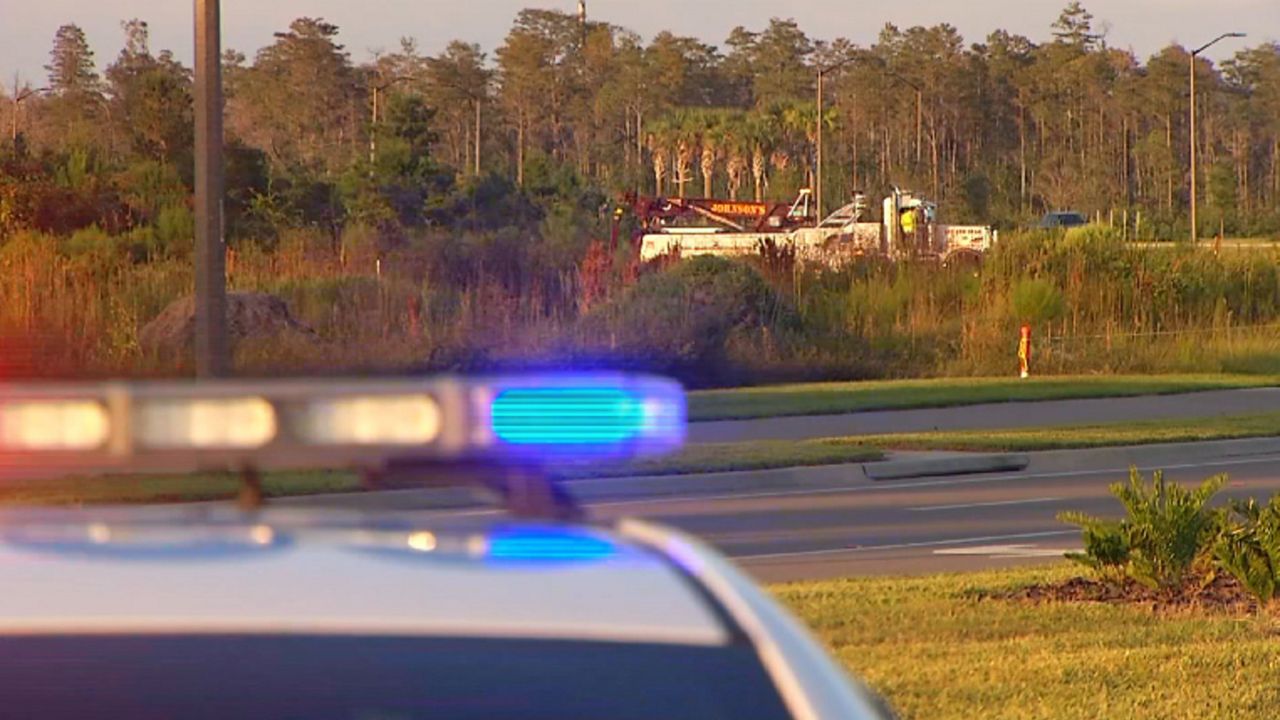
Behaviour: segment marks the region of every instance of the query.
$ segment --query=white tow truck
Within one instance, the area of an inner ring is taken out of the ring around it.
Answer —
[[[764,252],[768,246],[793,253],[800,262],[836,267],[861,257],[878,257],[893,260],[935,260],[947,264],[958,262],[976,262],[998,242],[998,232],[989,226],[940,224],[936,204],[910,192],[896,189],[884,201],[881,221],[869,220],[866,198],[862,194],[821,221],[813,224],[809,191],[805,189],[785,213],[772,212],[766,204],[710,200],[648,201],[646,208],[661,207],[663,212],[638,213],[641,219],[640,256],[644,262],[672,256],[688,257],[701,255],[746,256]],[[774,221],[751,227],[703,209],[709,207],[734,209]],[[692,226],[680,222],[682,216],[694,216],[715,223]]]

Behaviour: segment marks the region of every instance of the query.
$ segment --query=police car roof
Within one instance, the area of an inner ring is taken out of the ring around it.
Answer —
[[[613,532],[582,527],[473,520],[433,526],[424,522],[319,523],[265,513],[237,519],[167,518],[131,512],[89,521],[75,515],[11,514],[0,520],[0,560],[9,592],[0,593],[0,634],[271,634],[498,637],[717,645],[729,642],[732,634],[714,607],[674,560]]]

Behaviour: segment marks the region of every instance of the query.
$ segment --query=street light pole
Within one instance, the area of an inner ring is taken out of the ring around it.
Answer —
[[[49,87],[43,87],[34,89],[28,88],[19,91],[18,78],[15,73],[14,88],[14,93],[12,101],[12,112],[10,132],[12,145],[16,148],[19,131],[19,118],[22,103],[33,96],[48,91]]]
[[[377,127],[381,116],[386,113],[380,111],[379,97],[382,91],[386,90],[396,83],[412,80],[411,76],[394,76],[379,85],[376,81],[371,84],[371,122],[369,130],[369,152],[370,174],[374,174],[372,167],[376,161],[377,143]]]
[[[474,172],[477,179],[481,173],[481,150],[482,138],[481,134],[482,128],[481,122],[482,112],[482,102],[478,96],[475,100],[475,133]]]
[[[228,355],[224,232],[222,211],[223,185],[223,145],[220,31],[220,0],[195,0],[195,72],[194,76],[195,144],[195,192],[196,248],[195,259],[195,345],[197,378],[206,379],[226,376],[230,371]]]
[[[1190,239],[1193,246],[1198,242],[1197,205],[1197,177],[1198,173],[1197,162],[1196,99],[1195,74],[1195,68],[1197,53],[1190,54],[1190,119],[1189,123],[1190,163]]]
[[[817,65],[816,104],[816,124],[815,141],[816,163],[814,182],[815,206],[815,226],[822,222],[823,202],[823,168],[824,162],[823,141],[824,77],[826,73],[840,68],[856,60],[858,56],[849,56],[843,60],[826,66]]]
[[[1242,38],[1247,36],[1243,33],[1233,32],[1223,34],[1202,46],[1192,51],[1189,58],[1189,80],[1190,94],[1189,113],[1190,193],[1190,240],[1194,246],[1198,241],[1198,225],[1197,210],[1198,202],[1197,191],[1198,173],[1197,160],[1198,148],[1197,123],[1196,64],[1197,57],[1206,50],[1222,40],[1228,38]]]
[[[816,123],[816,156],[815,191],[815,226],[822,222],[823,192],[823,99],[823,80],[826,68],[819,66],[817,74]]]

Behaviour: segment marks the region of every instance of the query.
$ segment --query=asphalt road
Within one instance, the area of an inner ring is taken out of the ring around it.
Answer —
[[[1121,507],[1108,491],[1109,484],[1126,479],[1131,464],[1145,470],[1164,468],[1171,479],[1191,483],[1223,471],[1231,477],[1225,496],[1268,498],[1280,490],[1280,440],[1260,439],[1035,453],[1024,472],[879,481],[868,480],[860,466],[851,465],[691,476],[570,482],[568,490],[582,501],[591,517],[605,522],[635,516],[678,527],[716,546],[762,580],[770,582],[863,575],[957,571],[1053,561],[1079,545],[1079,531],[1056,520],[1058,512],[1074,510],[1105,516],[1118,516]],[[440,515],[497,513],[471,504],[458,510],[443,509],[438,491],[404,491],[282,500],[281,505],[301,507],[335,504],[348,510],[421,514],[426,519]]]
[[[946,408],[866,412],[832,415],[787,417],[750,420],[691,423],[688,440],[693,443],[771,440],[794,440],[851,435],[949,430],[1000,429],[1020,427],[1118,422],[1174,418],[1190,418],[1272,412],[1280,411],[1280,388],[1237,389],[1173,395],[986,404]]]
[[[1044,563],[1080,546],[1079,532],[1055,519],[1058,513],[1069,509],[1105,516],[1117,516],[1121,508],[1107,490],[1110,484],[1127,477],[1127,467],[1094,462],[1082,452],[1078,469],[853,484],[841,489],[762,492],[710,497],[604,503],[590,506],[594,517],[641,516],[681,528],[717,546],[765,582],[876,574],[901,574],[978,569],[1021,563]],[[1171,479],[1193,483],[1219,472],[1227,472],[1231,479],[1224,497],[1269,497],[1280,489],[1280,454],[1161,464]]]

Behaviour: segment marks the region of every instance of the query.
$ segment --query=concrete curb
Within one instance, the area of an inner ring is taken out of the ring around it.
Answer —
[[[692,497],[728,494],[784,492],[837,489],[865,482],[859,463],[711,473],[569,480],[563,482],[564,489],[579,502],[658,501],[678,497]],[[462,488],[384,490],[375,492],[335,493],[273,499],[271,505],[300,508],[338,505],[355,510],[459,510],[486,507],[474,489]]]
[[[868,478],[876,481],[952,475],[1021,471],[1029,465],[1030,459],[1026,454],[995,454],[993,455],[974,455],[927,459],[903,460],[864,464],[862,469]]]
[[[1105,447],[1082,450],[1049,450],[1030,453],[1035,472],[1049,472],[1075,470],[1079,462],[1080,453],[1087,452],[1093,464],[1120,467],[1135,465],[1141,468],[1159,468],[1170,465],[1219,460],[1231,460],[1280,455],[1280,437],[1251,438]]]

